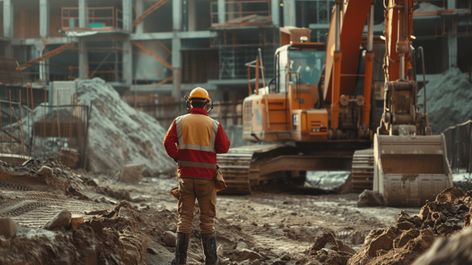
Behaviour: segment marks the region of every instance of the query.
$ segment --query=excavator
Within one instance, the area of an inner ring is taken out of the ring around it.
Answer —
[[[444,137],[437,135],[433,136],[427,122],[427,115],[418,111],[416,97],[417,90],[411,44],[413,0],[389,0],[385,7],[385,30],[380,49],[374,49],[374,2],[370,0],[336,0],[326,43],[309,42],[309,29],[288,27],[280,29],[280,46],[274,54],[274,78],[265,86],[259,87],[259,71],[263,68],[260,55],[255,62],[255,87],[249,86],[250,94],[243,102],[243,138],[255,144],[233,148],[226,154],[218,154],[218,162],[228,184],[227,194],[250,194],[253,188],[277,179],[289,180],[295,183],[303,182],[307,171],[343,170],[352,171],[346,186],[353,192],[360,192],[366,189],[373,189],[381,194],[388,205],[418,205],[442,190],[452,185],[450,169],[446,157]],[[384,81],[383,109],[376,108],[372,88],[375,69],[383,69]],[[384,57],[383,64],[375,63],[374,56]],[[367,37],[362,36],[367,20]],[[385,54],[376,54],[380,50]]]

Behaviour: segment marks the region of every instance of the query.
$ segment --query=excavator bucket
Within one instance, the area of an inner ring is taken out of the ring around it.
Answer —
[[[452,176],[446,153],[445,139],[443,135],[425,136],[385,136],[376,134],[374,137],[374,157],[375,161],[374,174],[374,190],[383,195],[386,205],[395,206],[421,206],[425,201],[434,199],[435,195],[444,189],[452,186]]]

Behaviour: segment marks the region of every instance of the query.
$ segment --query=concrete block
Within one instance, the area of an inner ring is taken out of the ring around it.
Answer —
[[[11,218],[7,217],[5,218],[0,218],[0,236],[2,236],[8,239],[9,239],[15,236],[16,234],[17,229],[16,224]]]

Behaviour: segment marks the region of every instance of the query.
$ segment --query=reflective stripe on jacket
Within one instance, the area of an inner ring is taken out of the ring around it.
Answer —
[[[180,116],[175,119],[169,129],[164,139],[164,145],[168,154],[178,162],[178,173],[180,177],[212,178],[215,176],[216,168],[216,153],[224,153],[228,151],[230,143],[220,123],[209,117],[204,109],[200,108],[192,108],[190,113],[185,115]]]

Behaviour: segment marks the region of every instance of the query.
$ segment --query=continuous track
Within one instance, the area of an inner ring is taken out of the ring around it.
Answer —
[[[266,145],[255,145],[232,148],[227,154],[218,154],[218,164],[224,175],[229,188],[222,193],[229,194],[250,194],[254,187],[261,186],[266,183],[278,178],[292,178],[292,181],[296,182],[296,177],[300,174],[292,174],[298,172],[303,172],[309,170],[349,170],[351,166],[353,150],[344,146],[339,149],[333,149],[334,145],[326,147],[321,145],[304,147],[297,147],[288,145],[274,144],[268,144]]]
[[[89,201],[75,199],[62,194],[59,190],[47,191],[38,191],[35,186],[30,186],[27,184],[19,184],[18,180],[12,181],[4,180],[0,180],[0,217],[11,217],[18,225],[26,227],[42,227],[49,221],[59,212],[66,209],[73,214],[84,214],[84,212],[105,209],[109,208],[105,204]]]
[[[351,191],[359,193],[366,189],[372,190],[373,186],[374,164],[374,160],[373,149],[365,149],[363,150],[359,150],[354,152],[352,164],[351,177],[350,179],[351,183]]]

